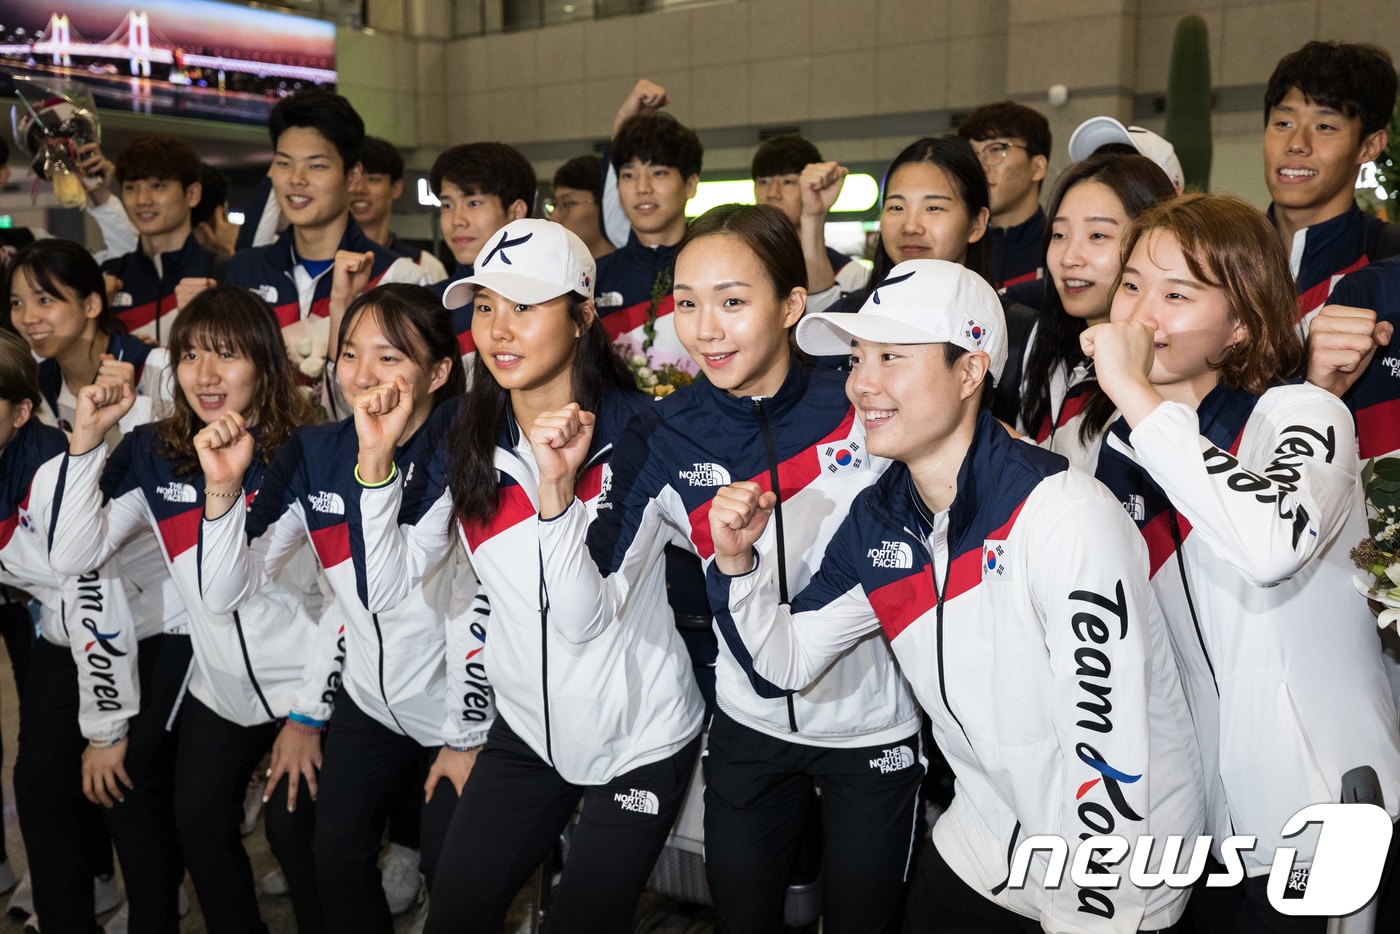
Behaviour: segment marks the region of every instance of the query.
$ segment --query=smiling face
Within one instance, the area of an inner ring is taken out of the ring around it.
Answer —
[[[385,333],[378,309],[367,305],[359,311],[346,332],[336,362],[336,377],[347,400],[370,388],[392,382],[401,375],[413,390],[414,410],[402,437],[408,437],[422,425],[431,409],[430,400],[433,393],[446,382],[451,370],[451,360],[440,360],[426,368],[418,360],[427,356],[425,346],[414,348],[412,353],[394,345]]]
[[[13,274],[10,301],[11,324],[29,344],[34,353],[43,358],[63,358],[75,347],[90,348],[98,338],[98,321],[102,308],[101,297],[95,294],[82,298],[70,293],[51,293],[32,280],[28,269],[20,269]]]
[[[737,397],[774,396],[786,378],[789,360],[788,329],[795,325],[805,309],[805,291],[796,288],[787,296],[779,296],[762,262],[744,242],[733,236],[718,234],[692,240],[676,258],[673,318],[679,340],[713,385]]]
[[[187,348],[179,357],[176,366],[176,379],[185,399],[201,421],[207,424],[230,412],[236,412],[246,417],[251,412],[258,388],[258,371],[253,361],[226,342],[217,347],[200,346]]]
[[[1351,206],[1359,166],[1377,158],[1387,139],[1383,130],[1361,138],[1361,117],[1350,117],[1312,101],[1296,88],[1291,88],[1270,113],[1263,140],[1263,151],[1266,183],[1276,208],[1298,212],[1301,226],[1313,224],[1344,212]]]
[[[1120,263],[1120,240],[1130,221],[1118,197],[1110,188],[1098,181],[1086,180],[1069,189],[1062,199],[1055,217],[1051,219],[1051,237],[1047,253],[1046,263],[1066,313],[1091,325],[1107,321],[1113,285],[1118,275]]]
[[[961,264],[965,260],[969,243],[977,242],[985,233],[990,213],[984,208],[975,216],[970,216],[956,187],[940,166],[925,162],[903,164],[889,178],[881,220],[881,236],[886,254],[896,263],[912,259],[938,259]]]
[[[510,392],[533,392],[539,390],[568,388],[582,327],[570,317],[568,295],[533,305],[513,302],[493,290],[484,288],[475,294],[472,321],[472,336],[482,360],[498,383]],[[592,301],[584,304],[584,320],[592,320]]]
[[[1232,313],[1225,291],[1194,276],[1174,234],[1155,228],[1139,239],[1123,268],[1122,283],[1112,302],[1111,318],[1114,322],[1137,321],[1153,329],[1154,359],[1148,380],[1166,399],[1196,406],[1220,380],[1217,365],[1236,343],[1248,336],[1245,328]]]
[[[122,181],[120,192],[121,202],[139,235],[150,237],[179,232],[189,226],[191,209],[198,204],[202,188],[197,182],[185,188],[175,179],[142,178]]]
[[[292,225],[307,230],[313,230],[335,222],[347,213],[349,201],[348,187],[359,173],[357,166],[348,174],[342,159],[334,145],[314,129],[306,127],[290,127],[279,136],[270,175],[280,210]]]
[[[765,176],[753,179],[755,203],[772,205],[780,209],[796,227],[801,221],[802,197],[800,183],[801,173],[793,173]]]
[[[364,227],[374,227],[390,215],[393,203],[403,192],[403,179],[395,181],[387,174],[360,172],[349,187],[350,210],[357,223]]]
[[[458,263],[472,266],[489,238],[512,220],[525,216],[525,205],[519,200],[509,210],[503,206],[499,196],[463,190],[452,182],[443,181],[438,195],[440,203],[440,224],[443,236]]]
[[[648,245],[670,245],[678,242],[685,229],[685,204],[694,195],[698,184],[698,176],[683,177],[678,168],[647,163],[634,159],[618,169],[618,194],[625,215],[641,241]]]

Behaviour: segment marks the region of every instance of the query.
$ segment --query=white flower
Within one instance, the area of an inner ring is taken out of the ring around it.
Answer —
[[[1378,615],[1377,620],[1378,628],[1383,629],[1400,623],[1400,609],[1390,608],[1382,610]]]
[[[296,342],[293,350],[297,358],[304,361],[312,356],[313,348],[311,338],[302,338]]]
[[[634,368],[646,368],[648,364],[648,358],[644,355],[636,354],[631,357],[631,363]]]
[[[1400,563],[1391,563],[1384,571],[1385,575],[1398,587],[1400,587]]]
[[[655,373],[648,366],[641,366],[636,372],[637,378],[644,383],[648,380],[655,380]]]

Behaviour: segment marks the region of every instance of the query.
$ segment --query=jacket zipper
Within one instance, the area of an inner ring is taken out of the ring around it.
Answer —
[[[550,606],[548,593],[543,572],[542,549],[539,553],[539,594],[541,634],[541,691],[546,752],[546,760],[552,764],[552,743],[548,681],[548,618]]]
[[[1005,879],[995,887],[991,889],[990,894],[994,896],[999,894],[1009,885],[1011,868],[1021,827],[1019,819],[1015,824],[1007,850],[1006,858],[1007,866],[1007,875]]]
[[[377,614],[371,614],[378,644],[378,679],[381,696],[386,710],[401,734],[409,736],[408,731],[402,726],[393,710],[388,698],[385,677],[385,651],[381,625]]]
[[[263,692],[254,672],[239,611],[234,611],[232,615],[239,641],[245,667],[254,690],[261,704],[269,719],[274,721],[278,719],[272,710]]]
[[[778,557],[778,572],[780,592],[780,601],[784,606],[790,603],[786,573],[785,533],[782,506],[782,500],[776,447],[767,415],[762,404],[762,398],[755,397],[753,401],[756,414],[760,423],[767,451],[770,485],[777,500],[775,508],[776,538]],[[790,732],[798,732],[793,694],[787,694],[786,701]]]
[[[1182,583],[1197,639],[1218,695],[1219,689],[1214,668],[1203,635],[1196,611],[1184,562],[1183,541],[1178,521],[1178,514],[1174,507],[1169,507],[1171,531],[1179,574]]]

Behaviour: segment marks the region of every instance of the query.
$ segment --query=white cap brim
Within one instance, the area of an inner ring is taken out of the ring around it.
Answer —
[[[1125,125],[1112,117],[1098,116],[1089,119],[1076,128],[1069,142],[1068,152],[1072,162],[1078,162],[1091,156],[1099,147],[1111,143],[1127,144],[1137,150],[1138,146]]]
[[[883,344],[925,344],[949,342],[949,338],[896,319],[862,311],[858,313],[829,312],[809,314],[798,323],[796,334],[798,346],[806,353],[819,356],[845,355],[849,353],[854,339]]]
[[[482,289],[489,289],[512,302],[530,305],[539,304],[553,300],[571,291],[557,283],[547,282],[526,275],[504,272],[486,272],[452,282],[444,293],[443,302],[444,308],[455,309],[471,302],[476,292]]]

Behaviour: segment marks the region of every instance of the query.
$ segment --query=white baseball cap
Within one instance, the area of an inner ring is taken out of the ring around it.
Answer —
[[[560,224],[545,220],[525,218],[513,221],[502,228],[487,241],[472,275],[451,283],[443,294],[443,306],[453,310],[470,303],[477,289],[487,288],[514,302],[525,304],[540,304],[574,291],[592,299],[596,264],[587,247],[579,237]]]
[[[1074,131],[1069,142],[1069,154],[1071,161],[1077,162],[1089,157],[1101,146],[1112,143],[1127,144],[1156,163],[1166,174],[1179,192],[1184,186],[1182,169],[1172,144],[1157,134],[1138,126],[1126,126],[1110,116],[1096,116],[1085,121]]]
[[[1000,299],[985,279],[962,265],[940,260],[916,259],[897,264],[856,313],[816,313],[805,316],[798,324],[796,335],[799,348],[812,355],[825,356],[849,353],[852,339],[889,344],[951,343],[970,351],[981,351],[989,355],[992,378],[999,381],[1008,355],[1005,315]]]

